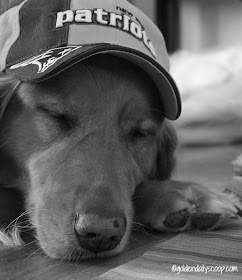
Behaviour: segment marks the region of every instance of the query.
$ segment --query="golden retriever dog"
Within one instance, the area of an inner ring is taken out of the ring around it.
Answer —
[[[241,207],[240,201],[235,195],[215,192],[197,184],[170,180],[175,164],[176,134],[170,123],[162,114],[163,106],[153,80],[139,67],[126,59],[110,54],[98,54],[79,62],[50,78],[39,82],[27,82],[5,72],[0,75],[0,219],[1,230],[0,239],[5,245],[21,245],[21,223],[17,223],[19,215],[32,223],[40,247],[50,258],[74,261],[96,257],[109,257],[121,253],[128,241],[134,223],[139,223],[161,232],[178,232],[191,229],[210,230],[230,223],[237,218]]]

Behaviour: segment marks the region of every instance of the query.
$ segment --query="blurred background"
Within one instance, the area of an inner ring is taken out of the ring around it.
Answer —
[[[168,51],[171,53],[179,49],[183,49],[191,51],[198,51],[216,46],[230,46],[235,44],[241,43],[242,39],[242,0],[147,0],[130,0],[130,2],[145,12],[159,27],[163,32],[167,45]]]
[[[181,94],[182,104],[182,116],[173,124],[177,127],[181,143],[186,146],[231,145],[242,143],[242,0],[130,0],[130,2],[145,12],[158,26],[163,33],[170,56],[170,71],[177,84]]]

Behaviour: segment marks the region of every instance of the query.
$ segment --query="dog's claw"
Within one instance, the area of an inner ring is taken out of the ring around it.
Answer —
[[[180,228],[184,227],[187,223],[189,219],[189,214],[188,210],[183,210],[181,211],[169,214],[166,218],[164,222],[163,222],[166,227],[174,229],[175,228]]]

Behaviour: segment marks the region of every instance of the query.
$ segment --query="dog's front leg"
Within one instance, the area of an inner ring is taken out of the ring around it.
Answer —
[[[139,186],[136,191],[133,198],[135,213],[135,221],[148,226],[153,229],[160,231],[177,232],[192,229],[210,230],[230,223],[237,219],[241,213],[242,205],[238,197],[232,194],[223,193],[218,191],[213,191],[203,186],[192,183],[167,180],[168,181],[149,181]]]

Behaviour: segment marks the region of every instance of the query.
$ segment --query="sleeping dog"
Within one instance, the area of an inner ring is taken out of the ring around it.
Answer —
[[[139,223],[159,231],[177,232],[193,229],[213,229],[229,223],[237,217],[241,207],[239,200],[232,194],[214,192],[197,184],[170,180],[175,164],[174,154],[177,143],[176,134],[169,121],[178,118],[180,113],[179,93],[174,82],[168,73],[168,63],[163,36],[146,16],[124,0],[120,1],[118,7],[111,0],[102,0],[96,8],[96,0],[83,1],[27,0],[2,14],[0,21],[0,65],[2,73],[0,77],[0,147],[1,241],[9,245],[21,244],[18,221],[21,196],[23,200],[23,212],[20,216],[30,220],[41,248],[51,258],[66,260],[78,260],[95,257],[110,257],[122,252],[129,238],[133,223]]]

